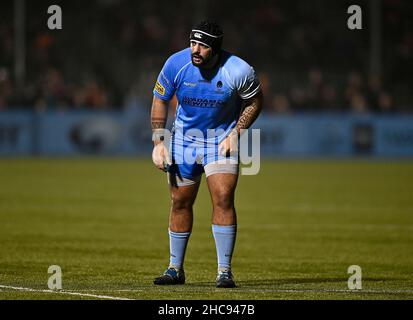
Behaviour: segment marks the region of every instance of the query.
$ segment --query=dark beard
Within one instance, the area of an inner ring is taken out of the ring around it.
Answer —
[[[198,67],[202,67],[206,65],[210,61],[210,57],[206,59],[205,59],[202,57],[197,55],[191,54],[191,60],[193,65]],[[194,63],[194,62],[193,58],[196,57],[202,60],[201,61],[200,63]]]

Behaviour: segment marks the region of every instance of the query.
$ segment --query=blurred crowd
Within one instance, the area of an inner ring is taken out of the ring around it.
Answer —
[[[265,96],[271,99],[267,104],[267,112],[286,113],[295,111],[302,112],[315,112],[319,111],[328,112],[344,112],[349,111],[357,113],[366,113],[370,112],[385,113],[400,111],[396,107],[393,96],[382,84],[380,78],[376,76],[372,76],[365,80],[361,73],[356,71],[351,71],[347,76],[344,85],[334,85],[333,82],[325,80],[322,71],[318,69],[311,69],[307,75],[307,80],[301,84],[292,83],[290,88],[285,91],[276,91],[272,95],[272,90],[269,88],[270,84],[269,76],[265,74],[261,76]]]
[[[211,17],[221,23],[225,33],[224,48],[237,54],[254,66],[260,78],[265,97],[265,112],[286,113],[313,111],[336,112],[348,111],[360,113],[371,112],[413,112],[413,97],[411,76],[413,72],[413,4],[407,0],[382,0],[382,74],[372,74],[369,70],[369,27],[365,18],[364,30],[350,31],[347,27],[347,1],[337,2],[323,0],[269,1],[257,0],[253,2],[236,3],[228,0],[163,2],[122,0],[54,1],[63,9],[63,29],[51,31],[46,28],[48,0],[26,1],[26,73],[24,86],[18,87],[14,78],[13,2],[0,4],[0,110],[24,108],[33,108],[40,112],[47,110],[96,109],[121,109],[147,112],[150,107],[154,82],[165,60],[170,54],[187,46],[190,27],[200,18]],[[369,1],[358,1],[364,10],[368,9]]]

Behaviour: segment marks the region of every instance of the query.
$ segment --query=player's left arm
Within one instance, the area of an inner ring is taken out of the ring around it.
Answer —
[[[255,121],[259,115],[262,109],[263,103],[263,95],[261,90],[258,93],[244,102],[245,106],[233,131],[237,132],[233,132],[239,135],[241,134],[241,130],[249,128]]]
[[[251,98],[244,100],[244,107],[242,112],[234,128],[224,140],[220,143],[219,150],[223,155],[227,155],[231,153],[237,149],[238,144],[238,140],[243,130],[248,129],[252,125],[259,115],[262,109],[263,105],[263,95],[261,90]]]

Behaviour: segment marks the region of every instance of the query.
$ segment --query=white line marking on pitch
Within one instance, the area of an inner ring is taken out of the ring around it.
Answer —
[[[252,292],[257,293],[341,293],[364,294],[413,294],[413,290],[374,290],[370,289],[366,290],[331,289],[272,289],[238,288],[240,289],[235,288],[230,291],[241,293],[248,293]],[[119,300],[135,300],[127,298],[102,295],[98,295],[76,292],[68,290],[57,291],[51,290],[45,290],[10,286],[0,285],[0,288],[31,292],[55,293],[96,298],[102,299]],[[184,288],[174,288],[174,292],[193,292],[197,293],[216,292],[222,292],[222,290],[214,288],[192,288],[188,286]],[[97,292],[95,291],[104,292],[139,292],[148,291],[149,287],[143,287],[145,288],[127,289],[86,289],[85,292]],[[168,290],[155,290],[165,292]],[[84,290],[76,290],[80,292]],[[5,292],[4,290],[0,290],[0,291]]]
[[[349,293],[360,294],[364,293],[379,294],[413,294],[413,290],[382,290],[364,289],[360,290],[338,289],[270,289],[241,288],[235,288],[230,290],[233,292],[246,293],[250,292],[263,293],[308,293],[306,292],[315,293]],[[188,286],[184,288],[173,288],[173,292],[201,292],[199,293],[208,292],[222,292],[222,290],[214,288],[203,288],[190,287]],[[140,292],[147,291],[152,287],[143,287],[145,288],[127,289],[96,289],[84,290],[90,292],[96,291],[105,292]],[[162,289],[156,290],[157,291],[167,291]]]
[[[28,288],[0,285],[0,288],[6,289],[10,289],[20,291],[34,292],[49,293],[55,293],[71,295],[78,296],[82,296],[96,298],[102,299],[117,300],[132,300],[134,299],[130,299],[121,297],[117,297],[102,295],[96,295],[84,293],[72,292],[62,290],[58,291],[50,290],[45,290]]]

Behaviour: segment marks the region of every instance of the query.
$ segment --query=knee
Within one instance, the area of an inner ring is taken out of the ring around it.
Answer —
[[[175,211],[190,210],[192,207],[192,201],[189,199],[177,196],[172,196],[171,202],[172,210]]]
[[[215,196],[214,203],[214,208],[221,210],[225,210],[224,211],[232,209],[234,206],[233,196],[231,193],[225,192],[220,192]]]

